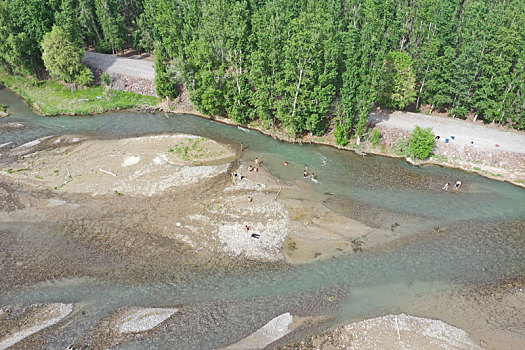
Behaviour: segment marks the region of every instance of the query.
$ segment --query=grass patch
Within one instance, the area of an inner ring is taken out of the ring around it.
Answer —
[[[483,170],[479,167],[473,167],[473,170],[479,171]]]
[[[24,168],[20,169],[7,169],[6,172],[10,174],[18,172],[26,171],[30,169],[27,168]]]
[[[189,137],[187,140],[179,142],[178,144],[173,146],[173,148],[169,148],[167,152],[174,152],[181,156],[183,160],[188,161],[198,159],[202,157],[207,155],[208,151],[202,147],[199,143],[206,140],[205,138],[197,138],[193,139]]]
[[[111,110],[139,107],[146,105],[155,105],[157,102],[157,98],[150,96],[145,96],[135,93],[112,90],[107,90],[99,86],[95,86],[83,88],[73,91],[66,86],[54,80],[41,80],[31,77],[17,76],[11,75],[4,70],[0,68],[0,83],[12,89],[25,98],[33,108],[38,110],[45,115],[74,114],[83,115],[87,114],[100,113]]]

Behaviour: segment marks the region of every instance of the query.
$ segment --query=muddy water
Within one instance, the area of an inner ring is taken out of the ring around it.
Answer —
[[[320,201],[337,212],[372,226],[411,234],[393,243],[358,254],[293,267],[270,269],[256,267],[231,273],[185,269],[159,280],[158,276],[139,283],[117,277],[92,274],[84,277],[46,281],[18,290],[3,289],[0,305],[23,305],[48,302],[75,303],[83,306],[85,313],[73,315],[71,321],[46,339],[49,348],[62,348],[80,339],[89,344],[88,330],[116,309],[132,305],[161,307],[179,305],[185,310],[179,318],[170,320],[168,326],[147,336],[126,340],[123,348],[211,348],[232,343],[283,311],[306,315],[328,314],[333,317],[323,327],[399,311],[419,298],[508,278],[522,277],[525,273],[525,191],[520,188],[459,171],[432,166],[414,167],[400,160],[374,156],[361,156],[327,147],[284,143],[246,129],[223,125],[192,116],[157,113],[110,113],[98,116],[47,118],[37,116],[17,97],[4,89],[0,93],[0,103],[8,105],[11,116],[0,120],[0,145],[11,141],[9,148],[43,136],[61,134],[81,134],[106,138],[131,136],[165,132],[181,132],[199,135],[235,145],[243,141],[247,148],[240,157],[246,160],[258,157],[275,176],[300,185],[301,192],[285,193],[288,197]],[[37,240],[52,234],[50,229],[11,223],[8,228],[22,242],[33,234]],[[442,184],[462,180],[462,191],[440,191]],[[302,177],[305,164],[316,174],[317,183]],[[59,242],[47,241],[46,245],[55,253],[60,251]],[[1,128],[12,121],[24,124],[23,128]]]

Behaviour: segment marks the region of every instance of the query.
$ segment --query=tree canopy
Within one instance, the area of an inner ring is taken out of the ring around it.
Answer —
[[[243,123],[258,119],[268,125],[281,124],[294,134],[310,133],[320,134],[335,128],[339,140],[344,143],[354,134],[358,139],[365,134],[369,112],[377,106],[417,110],[423,108],[448,112],[451,117],[469,117],[525,130],[525,2],[521,0],[492,1],[486,0],[159,0],[0,0],[0,63],[14,73],[33,74],[43,70],[41,44],[43,36],[56,24],[68,32],[72,40],[104,52],[114,52],[127,48],[157,53],[158,94],[172,98],[178,91],[178,84],[185,83],[193,103],[203,113],[224,115]]]

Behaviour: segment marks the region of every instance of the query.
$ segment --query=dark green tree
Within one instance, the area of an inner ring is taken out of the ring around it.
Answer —
[[[383,81],[381,93],[381,103],[387,107],[392,107],[398,109],[403,109],[415,101],[416,97],[415,84],[415,74],[413,70],[413,64],[412,59],[407,52],[392,51],[386,55],[383,71]]]
[[[169,68],[169,58],[165,49],[163,45],[157,43],[155,50],[155,84],[156,92],[159,97],[167,97],[168,99],[172,99],[176,98],[179,94],[179,90],[178,85],[173,73]]]
[[[59,26],[53,26],[53,30],[44,35],[42,43],[43,56],[43,60],[46,68],[52,77],[58,78],[70,83],[76,81],[86,85],[92,82],[93,79],[92,74],[87,67],[83,64],[84,52],[83,48],[73,39],[69,33]]]
[[[128,31],[124,24],[124,18],[122,14],[122,9],[117,0],[95,0],[95,8],[98,22],[102,30],[104,41],[98,43],[101,49],[115,53],[122,50],[126,44]]]

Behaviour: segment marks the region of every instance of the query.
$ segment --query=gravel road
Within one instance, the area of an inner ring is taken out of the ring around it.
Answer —
[[[85,54],[84,61],[88,66],[100,69],[105,72],[123,75],[125,76],[153,81],[155,77],[154,62],[145,60],[135,59],[131,59],[112,55],[95,53],[86,51]]]
[[[466,121],[444,117],[426,115],[407,112],[399,112],[397,111],[389,114],[377,112],[372,113],[369,119],[370,123],[374,125],[381,125],[390,128],[412,131],[416,125],[425,128],[432,128],[434,134],[440,136],[439,142],[444,142],[448,138],[450,143],[460,147],[466,146],[485,151],[496,151],[498,150],[525,154],[525,134],[521,134],[510,131],[504,131],[479,125]],[[454,139],[450,138],[454,135]]]

